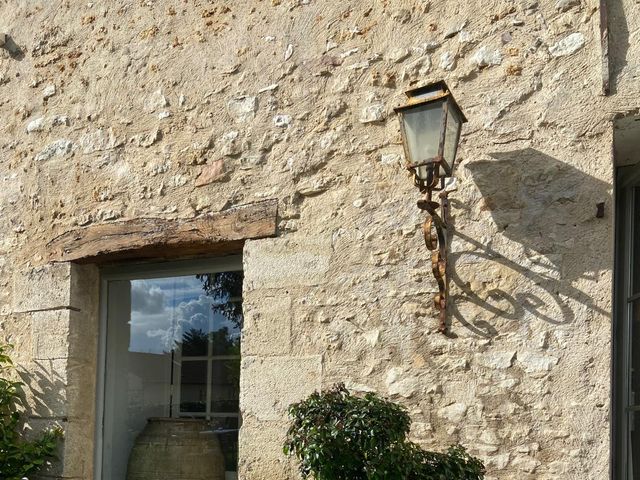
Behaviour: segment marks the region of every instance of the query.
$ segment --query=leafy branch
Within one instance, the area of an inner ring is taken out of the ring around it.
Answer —
[[[25,440],[20,433],[21,412],[26,406],[24,402],[23,382],[10,380],[10,372],[13,368],[13,362],[8,353],[11,349],[12,345],[0,345],[0,478],[7,480],[20,480],[39,471],[48,459],[54,458],[54,452],[62,435],[62,430],[58,427],[44,431],[39,438],[32,441]]]
[[[426,451],[407,439],[410,428],[411,420],[405,408],[371,393],[361,397],[353,395],[341,384],[325,392],[312,394],[306,400],[289,406],[289,415],[292,420],[287,435],[284,452],[297,458],[299,462],[299,470],[303,479],[328,480],[483,480],[485,469],[480,460],[469,455],[462,446],[453,446],[443,453]]]

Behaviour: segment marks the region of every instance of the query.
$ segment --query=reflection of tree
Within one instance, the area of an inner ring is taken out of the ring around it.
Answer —
[[[182,354],[185,356],[192,356],[207,355],[208,347],[208,334],[200,329],[192,328],[183,333],[182,344]]]
[[[240,339],[239,335],[232,335],[233,332],[229,332],[228,327],[224,327],[216,331],[209,333],[212,340],[213,350],[213,355],[240,355]]]
[[[191,328],[182,335],[182,342],[176,342],[176,347],[181,350],[183,356],[204,356],[208,355],[208,344],[210,340],[213,347],[212,355],[240,355],[240,337],[229,331],[228,327],[223,327],[218,330],[208,333],[200,329]]]
[[[234,271],[232,272],[223,272],[203,274],[199,274],[195,276],[202,282],[202,287],[206,294],[213,298],[214,302],[212,308],[215,313],[219,313],[224,316],[238,328],[241,329],[243,324],[242,305],[241,301],[243,280],[243,271]]]

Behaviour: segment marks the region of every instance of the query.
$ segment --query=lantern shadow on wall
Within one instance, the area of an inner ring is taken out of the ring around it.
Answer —
[[[451,315],[477,334],[490,337],[511,328],[519,328],[521,322],[536,319],[557,325],[574,322],[578,310],[607,314],[606,310],[597,306],[591,293],[581,290],[578,280],[609,282],[608,276],[600,279],[601,272],[611,269],[612,249],[610,239],[610,213],[603,218],[596,218],[596,204],[603,201],[610,207],[610,185],[533,148],[490,154],[495,160],[471,162],[465,166],[482,197],[480,202],[463,203],[457,196],[450,200],[458,217],[475,218],[488,211],[498,231],[488,241],[480,242],[478,232],[466,233],[453,228],[458,247],[451,254],[449,277],[457,290],[450,303]],[[472,319],[468,312],[477,311],[478,306],[481,312]],[[486,222],[481,227],[486,234]],[[509,258],[500,253],[508,251]]]
[[[22,61],[25,56],[24,51],[20,47],[14,40],[10,35],[0,34],[0,39],[2,41],[0,46],[6,50],[11,58],[15,60]]]

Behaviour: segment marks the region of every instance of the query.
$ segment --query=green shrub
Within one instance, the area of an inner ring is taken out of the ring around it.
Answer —
[[[62,431],[58,428],[47,430],[37,440],[27,441],[21,437],[19,431],[21,415],[20,411],[24,408],[22,382],[12,381],[9,377],[9,371],[12,367],[12,361],[8,354],[11,346],[7,345],[0,345],[0,477],[4,480],[20,480],[35,473],[44,465],[46,460],[52,458]]]
[[[284,447],[284,453],[297,457],[302,478],[313,478],[319,480],[478,480],[484,479],[484,466],[479,460],[467,454],[462,446],[454,446],[444,453],[425,451],[407,439],[411,421],[406,409],[371,393],[358,397],[350,394],[344,385],[338,385],[326,392],[313,394],[303,401],[289,406],[289,414],[292,420]]]

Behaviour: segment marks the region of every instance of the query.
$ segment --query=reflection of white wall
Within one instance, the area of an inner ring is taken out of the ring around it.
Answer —
[[[131,419],[132,422],[139,421],[144,425],[147,417],[154,416],[167,416],[170,398],[171,368],[171,354],[158,355],[154,354],[129,353],[129,414],[135,414],[137,410],[144,415],[142,420]]]
[[[109,480],[126,479],[126,471],[129,454],[137,436],[145,426],[148,418],[156,416],[169,416],[171,373],[171,354],[154,354],[133,352],[129,351],[130,337],[130,308],[129,281],[118,281],[109,284],[107,355],[105,404],[104,459],[104,478]]]

